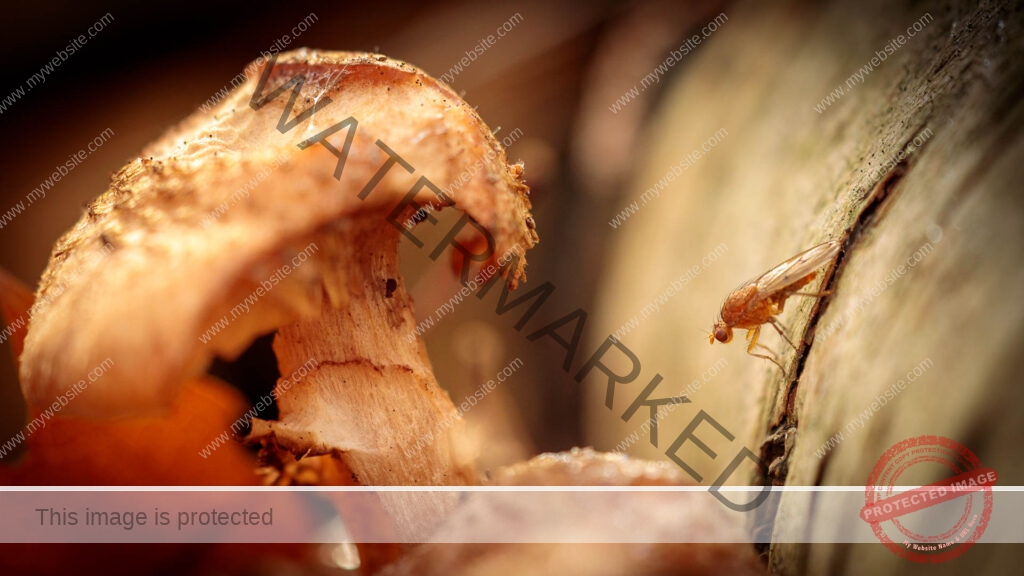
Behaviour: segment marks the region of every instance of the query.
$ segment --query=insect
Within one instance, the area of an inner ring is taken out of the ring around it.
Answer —
[[[798,291],[814,279],[818,269],[835,258],[841,247],[841,241],[833,240],[815,246],[779,264],[755,279],[746,282],[729,294],[713,327],[713,332],[708,337],[711,344],[716,340],[725,344],[732,340],[734,328],[747,329],[748,354],[771,361],[786,372],[769,348],[757,343],[762,325],[770,324],[793,349],[797,348],[785,333],[784,328],[775,316],[782,312],[786,300],[791,296],[823,297],[829,292],[815,293]],[[765,350],[767,354],[755,353],[755,349]]]

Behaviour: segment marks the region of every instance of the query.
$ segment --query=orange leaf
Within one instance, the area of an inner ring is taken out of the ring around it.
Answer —
[[[18,485],[250,485],[259,483],[254,473],[255,458],[233,439],[230,425],[245,408],[241,394],[224,383],[211,378],[201,378],[186,385],[170,411],[165,416],[114,420],[94,420],[57,416],[45,421],[45,427],[36,427],[34,432],[24,431],[29,451],[23,459],[12,466],[0,467],[0,483]],[[204,459],[200,454],[214,439],[228,438]]]

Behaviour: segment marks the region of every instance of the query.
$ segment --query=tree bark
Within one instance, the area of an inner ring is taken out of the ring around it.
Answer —
[[[697,269],[679,295],[621,339],[642,361],[647,383],[656,370],[666,378],[655,395],[664,398],[699,380],[689,403],[663,421],[659,448],[644,439],[631,451],[643,457],[659,457],[698,410],[704,410],[738,437],[733,444],[709,431],[706,442],[720,457],[713,459],[689,443],[678,453],[711,483],[743,442],[770,464],[770,480],[776,484],[863,486],[881,453],[899,441],[925,433],[950,437],[968,446],[1008,484],[1024,484],[1024,463],[1017,457],[1024,424],[1014,413],[1024,394],[1012,376],[1024,363],[1019,351],[1024,337],[1024,272],[1017,252],[1024,241],[1024,201],[1020,192],[1024,77],[1021,13],[1008,2],[864,4],[848,0],[827,6],[745,4],[728,11],[729,19],[672,80],[650,125],[652,144],[622,205],[639,200],[639,210],[610,234],[615,241],[597,320],[612,333],[675,280]],[[792,350],[768,329],[761,340],[781,356],[787,374],[765,361],[747,356],[742,341],[709,347],[696,328],[707,330],[725,297],[737,285],[806,248],[829,239],[844,239],[845,249],[820,284],[833,292],[827,299],[791,299],[782,318],[799,350]],[[881,546],[774,544],[769,551],[772,574],[855,573],[869,567],[876,573],[953,573],[956,563],[925,566],[907,562]],[[594,446],[609,450],[645,421],[644,413],[623,424],[617,417],[633,396],[616,397],[614,417],[603,407],[604,387],[587,388]],[[799,533],[815,523],[840,524],[823,509],[806,510],[784,497],[775,517],[775,537]],[[815,452],[919,365],[925,372],[821,458]],[[968,552],[979,572],[1001,572],[1017,565],[1007,546]],[[638,198],[695,150],[701,157],[644,202]],[[887,54],[885,47],[902,33],[907,41]],[[907,30],[927,15],[931,19],[910,38]],[[822,100],[841,88],[843,93],[826,106]],[[743,481],[759,481],[752,465]],[[724,128],[715,146],[701,148]]]

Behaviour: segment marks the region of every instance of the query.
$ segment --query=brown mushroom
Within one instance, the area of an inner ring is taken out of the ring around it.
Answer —
[[[528,226],[530,207],[520,165],[509,165],[503,149],[474,110],[452,91],[409,64],[370,54],[302,50],[286,53],[264,65],[209,113],[196,113],[147,148],[113,176],[110,188],[88,205],[82,218],[56,245],[36,296],[44,305],[34,311],[20,364],[21,386],[30,404],[45,405],[109,357],[114,365],[63,409],[65,413],[97,418],[145,414],[170,408],[184,383],[202,374],[214,356],[233,359],[258,336],[277,330],[274,347],[283,377],[278,383],[279,422],[254,422],[252,438],[281,460],[323,456],[314,468],[331,479],[343,475],[365,485],[477,483],[472,461],[447,432],[409,457],[402,450],[456,411],[434,378],[422,341],[402,338],[415,326],[412,304],[398,268],[397,250],[404,232],[387,219],[414,214],[409,198],[436,209],[454,204],[494,237],[494,254],[533,247],[538,237]],[[389,507],[410,531],[430,526],[451,503],[439,500],[416,507],[416,514]],[[312,358],[314,366],[283,390],[284,379]],[[459,178],[465,182],[448,199],[431,188],[444,188]],[[507,277],[513,284],[524,277],[525,259]]]
[[[593,576],[631,574],[711,575],[715,574],[752,575],[765,573],[753,547],[744,543],[742,518],[730,513],[705,491],[624,496],[624,492],[588,492],[581,498],[555,493],[496,492],[470,494],[430,538],[430,542],[417,548],[384,572],[389,576],[414,575],[422,576],[439,575],[475,576],[586,574]],[[601,454],[587,448],[563,453],[547,454],[493,472],[489,484],[500,486],[676,486],[693,484],[687,475],[672,463],[635,460],[621,455]],[[566,543],[576,540],[593,541],[614,533],[628,533],[637,543]],[[614,525],[616,530],[604,533],[599,526]]]

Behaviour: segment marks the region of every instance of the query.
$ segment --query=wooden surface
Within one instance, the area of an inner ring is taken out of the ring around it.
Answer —
[[[1018,254],[1024,242],[1024,202],[1020,190],[1024,65],[1019,7],[1007,3],[953,4],[903,2],[868,5],[850,1],[819,9],[806,4],[737,5],[723,28],[675,75],[649,125],[649,149],[622,204],[632,202],[693,150],[724,127],[729,134],[612,233],[612,254],[595,320],[613,332],[694,265],[701,273],[622,340],[643,362],[643,383],[657,372],[666,377],[655,397],[675,395],[696,379],[702,381],[691,401],[663,419],[658,449],[645,438],[630,453],[659,458],[699,409],[706,411],[738,437],[732,444],[710,430],[699,435],[720,455],[715,461],[689,443],[679,453],[710,482],[726,465],[741,441],[772,464],[772,481],[793,485],[863,485],[879,456],[896,442],[922,434],[944,435],[966,444],[1008,484],[1024,484],[1024,464],[1019,457],[1024,428],[1015,408],[1024,398],[1018,378],[1024,332],[1024,271]],[[770,363],[746,356],[739,333],[732,344],[709,346],[699,330],[709,330],[723,299],[735,286],[808,247],[838,237],[847,243],[836,266],[825,274],[833,295],[820,303],[791,300],[781,318],[794,337],[806,341],[796,354],[767,329],[763,342],[783,355],[787,378]],[[770,549],[770,572],[782,574],[955,573],[968,566],[957,561],[927,567],[906,562],[880,546],[778,544]],[[610,450],[645,421],[645,412],[624,423],[618,418],[635,396],[617,395],[613,414],[603,407],[604,386],[586,387],[590,437],[596,448]],[[927,360],[924,373],[821,459],[814,453],[879,396]],[[782,500],[775,537],[820,523],[839,525],[826,509],[804,510]],[[927,12],[934,19],[852,88],[844,81]],[[1013,549],[984,547],[967,552],[971,570],[1000,574],[1015,565]],[[841,84],[845,94],[820,114],[813,108]],[[909,145],[913,150],[892,169],[878,164]],[[705,267],[700,261],[724,242],[728,249]],[[757,481],[753,466],[733,481]],[[884,278],[902,264],[906,271],[889,284]],[[717,372],[704,383],[702,374],[725,358]],[[924,129],[932,132],[915,147],[912,142]]]

